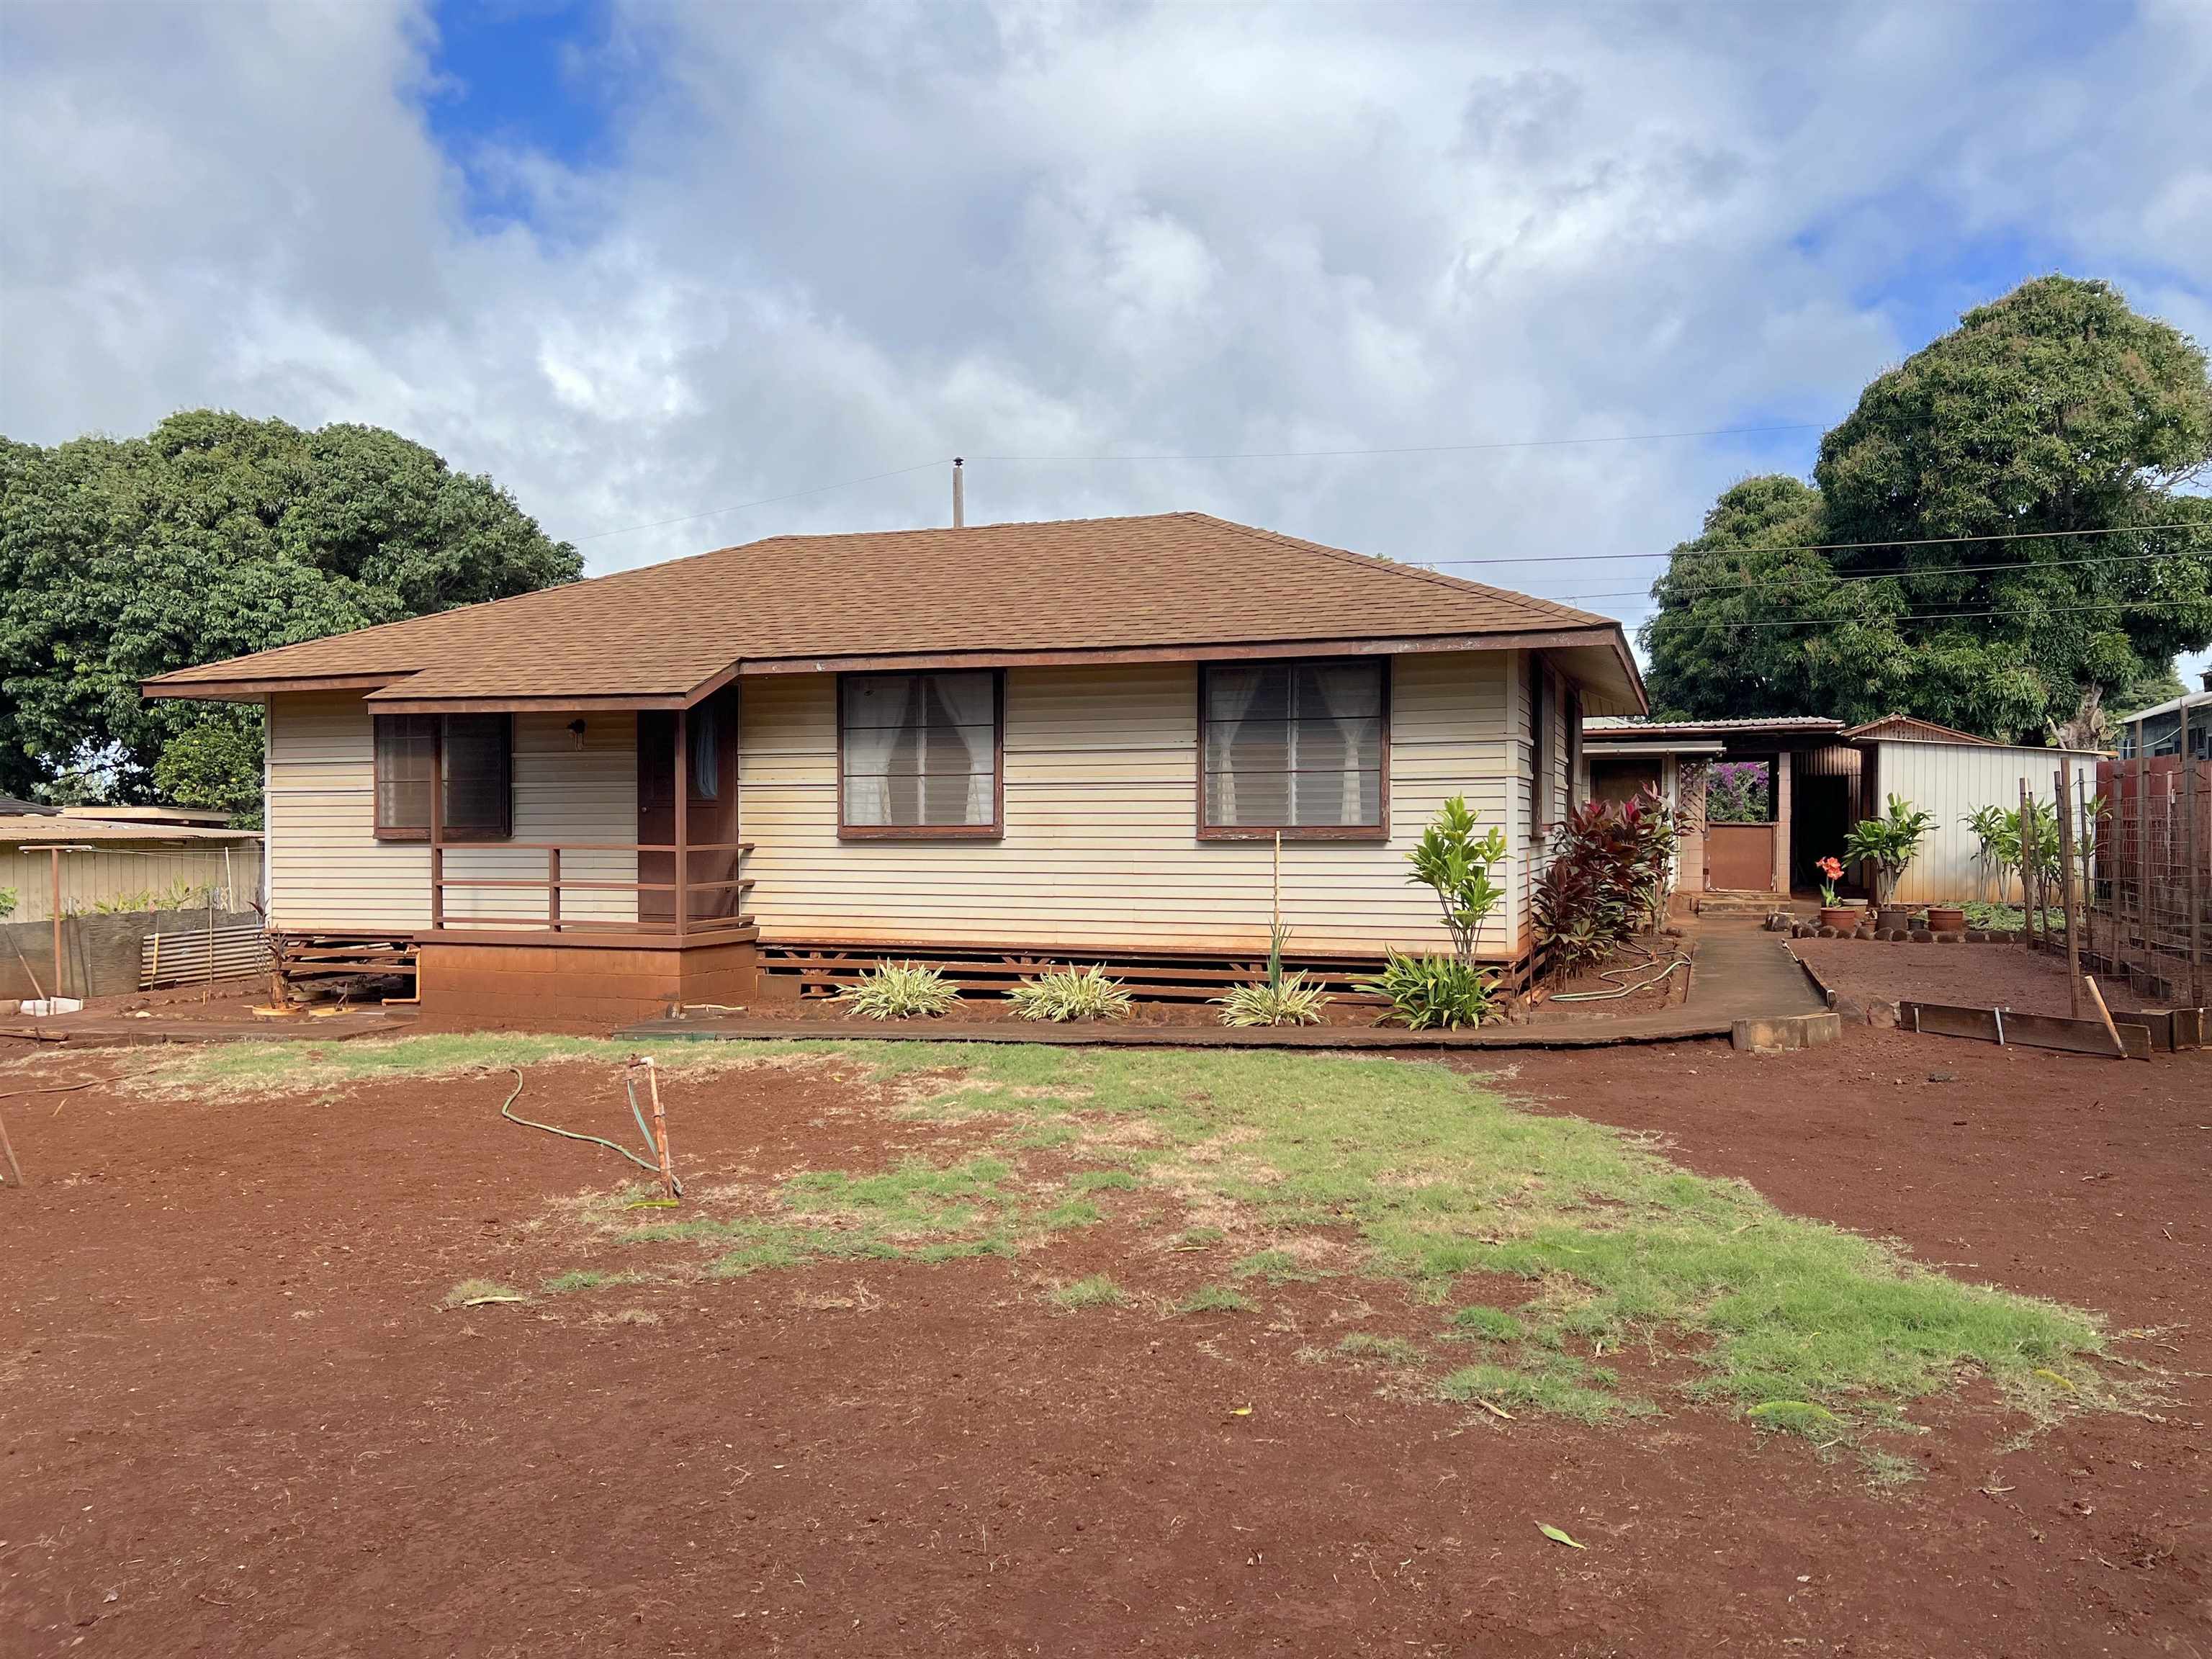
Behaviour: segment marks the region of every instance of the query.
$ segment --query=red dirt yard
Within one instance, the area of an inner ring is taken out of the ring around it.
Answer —
[[[1388,1370],[1310,1358],[1347,1329],[1416,1334],[1436,1322],[1400,1284],[1351,1277],[1253,1287],[1254,1312],[1166,1316],[1161,1307],[1222,1273],[1205,1246],[1171,1249],[1141,1194],[1103,1191],[1107,1218],[1010,1261],[828,1261],[730,1279],[537,1292],[577,1259],[548,1206],[618,1179],[612,1156],[501,1121],[506,1073],[362,1083],[247,1101],[95,1087],[0,1103],[33,1186],[0,1192],[0,1300],[8,1324],[0,1444],[0,1647],[11,1655],[813,1654],[2185,1655],[2212,1654],[2212,1441],[2202,1374],[2212,1370],[2212,1058],[2119,1063],[1857,1030],[1839,1047],[1760,1058],[1710,1045],[1463,1059],[1525,1101],[1661,1136],[1668,1156],[1700,1173],[1747,1179],[1784,1209],[1900,1241],[1928,1265],[2100,1312],[2121,1357],[2166,1372],[2154,1415],[2075,1414],[2033,1435],[1980,1383],[1916,1407],[1915,1481],[1877,1487],[1858,1464],[1650,1383],[1662,1415],[1595,1427],[1522,1412],[1510,1421],[1394,1386]],[[691,1189],[803,1168],[879,1169],[961,1152],[962,1126],[896,1116],[895,1091],[838,1059],[666,1079],[664,1088]],[[611,1066],[535,1066],[519,1109],[617,1136],[624,1119]],[[0,1072],[0,1091],[113,1076],[149,1056],[70,1051]],[[1046,1291],[1103,1272],[1140,1293],[1129,1305],[1063,1311]],[[456,1282],[479,1275],[532,1289],[529,1303],[441,1310]]]

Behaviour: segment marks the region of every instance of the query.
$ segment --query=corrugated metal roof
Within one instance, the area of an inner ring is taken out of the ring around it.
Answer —
[[[1585,732],[1603,731],[1617,733],[1651,732],[1662,734],[1670,732],[1690,733],[1759,730],[1842,732],[1844,723],[1830,717],[1735,718],[1707,720],[1662,721],[1637,718],[1601,717],[1584,720]]]
[[[57,816],[0,816],[0,843],[35,845],[88,843],[171,844],[190,842],[240,844],[259,841],[261,833],[252,830],[131,822],[118,822]]]

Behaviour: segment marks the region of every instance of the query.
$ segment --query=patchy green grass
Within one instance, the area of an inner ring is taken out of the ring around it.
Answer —
[[[1253,1310],[1255,1305],[1249,1297],[1231,1286],[1214,1283],[1201,1286],[1177,1304],[1174,1310],[1178,1316],[1221,1312],[1242,1312]]]
[[[1099,1274],[1088,1276],[1058,1287],[1050,1292],[1048,1300],[1065,1311],[1121,1306],[1128,1300],[1127,1295],[1109,1276]]]
[[[654,1044],[672,1070],[805,1065],[861,1082],[897,1085],[896,1111],[909,1121],[956,1122],[986,1145],[951,1164],[915,1159],[886,1171],[813,1170],[641,1224],[612,1197],[588,1219],[598,1237],[619,1243],[694,1242],[712,1254],[712,1272],[735,1275],[836,1259],[954,1260],[1045,1248],[1059,1230],[1103,1219],[1096,1195],[1139,1189],[1180,1209],[1184,1243],[1258,1243],[1228,1269],[1232,1280],[1284,1285],[1322,1275],[1311,1261],[1402,1282],[1415,1298],[1449,1308],[1460,1274],[1513,1275],[1529,1288],[1515,1310],[1459,1307],[1437,1334],[1493,1346],[1439,1385],[1446,1396],[1596,1420],[1636,1408],[1586,1357],[1646,1340],[1689,1354],[1690,1394],[1753,1413],[1764,1426],[1805,1433],[1803,1407],[1833,1414],[1841,1434],[1893,1424],[1904,1404],[1978,1372],[2039,1414],[2112,1402],[2095,1364],[2105,1341],[2092,1316],[2050,1303],[1961,1283],[1922,1268],[1887,1244],[1778,1212],[1747,1185],[1690,1174],[1620,1132],[1586,1121],[1518,1111],[1492,1086],[1439,1065],[1312,1054],[970,1045]],[[618,1064],[635,1046],[562,1038],[432,1036],[392,1041],[213,1046],[166,1054],[146,1066],[150,1085],[224,1094],[574,1060]],[[1075,1148],[1088,1169],[1071,1179],[1025,1171],[1026,1156]]]
[[[1419,1345],[1405,1338],[1357,1331],[1340,1339],[1333,1351],[1340,1357],[1357,1362],[1402,1370],[1420,1370],[1426,1363],[1426,1355]]]

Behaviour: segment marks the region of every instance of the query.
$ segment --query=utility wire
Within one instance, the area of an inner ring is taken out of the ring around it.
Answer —
[[[2100,529],[2014,532],[1981,536],[1958,536],[1846,543],[1762,545],[1752,544],[1692,550],[1700,556],[1786,552],[1820,552],[1954,544],[1963,543],[1990,544],[2085,537],[2136,534],[2202,528],[2196,520],[2174,523],[2107,527]],[[1582,555],[1536,554],[1417,562],[1427,568],[1508,564],[1609,562],[1673,557],[1673,551]]]
[[[1686,595],[1790,588],[1825,582],[1838,584],[1948,575],[2057,569],[2106,564],[2137,563],[2180,558],[2212,550],[2212,544],[2194,544],[2182,548],[2147,554],[2096,556],[2078,559],[1899,568],[1893,570],[1832,576],[1813,572],[1796,577],[1735,582],[1705,583],[1674,588],[1672,592]],[[1536,596],[1563,602],[1566,600],[1650,597],[1649,587],[1634,590],[1618,590]]]
[[[1361,448],[1178,453],[983,455],[969,458],[980,462],[1006,463],[1193,462],[1252,459],[1323,459],[1438,453],[1455,453],[1783,433],[1823,429],[1821,422],[1800,422],[1754,427],[1534,440]]]
[[[2024,616],[2053,618],[2063,615],[2116,611],[2169,609],[2209,603],[2205,599],[2148,599],[2088,605],[2066,605],[2054,606],[1946,611],[1861,617],[1819,617],[1802,618],[1774,618],[1730,622],[1685,620],[1690,629],[1730,629],[1782,627],[1838,627],[1858,623],[1874,624]],[[1656,623],[1666,615],[1662,611],[1646,620]]]

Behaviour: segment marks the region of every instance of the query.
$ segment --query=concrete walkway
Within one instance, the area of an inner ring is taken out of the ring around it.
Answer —
[[[748,1018],[742,1013],[687,1016],[641,1023],[616,1031],[617,1040],[865,1040],[1128,1047],[1355,1049],[1468,1048],[1562,1049],[1729,1037],[1741,1048],[1801,1047],[1838,1036],[1838,1024],[1777,933],[1765,932],[1756,918],[1728,918],[1696,924],[1694,969],[1686,1003],[1653,1014],[1555,1025],[1495,1025],[1471,1030],[1414,1032],[1395,1028],[1333,1026],[1236,1029],[1216,1026],[1112,1025],[1075,1028],[1020,1021],[966,1024]]]

